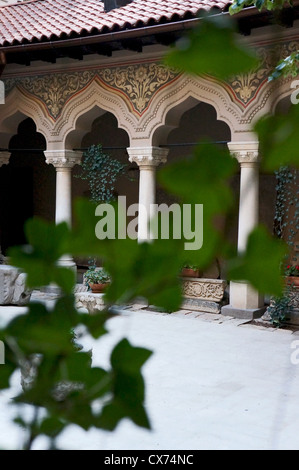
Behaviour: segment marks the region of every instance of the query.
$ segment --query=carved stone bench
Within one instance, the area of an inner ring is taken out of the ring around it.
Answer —
[[[212,313],[220,313],[223,305],[227,303],[225,296],[225,291],[227,284],[225,280],[199,278],[182,278],[183,282],[182,283],[184,299],[182,306],[183,309]]]

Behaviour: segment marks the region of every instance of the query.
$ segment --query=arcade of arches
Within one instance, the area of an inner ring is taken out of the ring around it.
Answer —
[[[134,181],[120,180],[116,189],[117,194],[127,196],[129,204],[140,201],[147,206],[153,202],[167,202],[167,195],[156,184],[155,172],[158,166],[186,157],[190,152],[192,144],[206,137],[222,145],[226,145],[240,163],[240,173],[231,183],[236,194],[240,199],[239,210],[231,221],[230,238],[243,251],[248,235],[260,219],[272,229],[275,199],[275,179],[273,175],[259,175],[258,141],[251,130],[253,122],[267,112],[273,112],[278,103],[290,93],[290,84],[287,78],[279,95],[262,74],[255,76],[249,91],[241,84],[219,83],[209,77],[191,77],[161,65],[158,57],[151,57],[138,62],[127,59],[121,63],[105,63],[100,66],[90,63],[74,67],[35,65],[30,67],[30,73],[8,68],[3,76],[6,90],[6,103],[1,105],[0,128],[0,184],[1,192],[0,213],[1,246],[4,251],[10,246],[24,241],[23,222],[34,214],[50,220],[72,222],[72,200],[79,196],[89,196],[85,182],[72,178],[78,171],[83,149],[93,144],[101,143],[111,155],[128,164],[127,170],[135,177]],[[263,307],[263,298],[246,283],[230,283],[230,308],[256,310]],[[138,230],[140,240],[149,220],[140,216]],[[206,276],[217,277],[219,273],[213,266]],[[65,258],[64,263],[72,267],[74,260]],[[139,86],[147,75],[147,86]],[[47,92],[48,88],[57,90],[50,96]]]

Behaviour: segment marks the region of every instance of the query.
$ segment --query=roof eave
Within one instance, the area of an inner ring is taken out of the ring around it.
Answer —
[[[128,29],[112,32],[92,35],[88,36],[71,38],[62,40],[60,39],[52,41],[45,41],[33,43],[29,42],[24,44],[10,45],[0,47],[0,52],[7,54],[31,51],[72,47],[104,43],[126,39],[142,38],[150,35],[154,35],[162,33],[183,31],[193,28],[201,21],[201,17],[174,22]],[[233,16],[237,19],[245,18],[251,16],[253,17],[261,13],[254,7],[250,7]],[[219,12],[211,16],[225,16],[229,15],[229,12]]]

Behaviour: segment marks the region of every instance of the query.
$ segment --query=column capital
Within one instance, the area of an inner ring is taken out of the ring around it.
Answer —
[[[138,166],[142,168],[154,168],[163,163],[167,163],[167,156],[170,150],[166,148],[154,147],[131,147],[127,149],[129,156],[129,161],[137,163]]]
[[[0,151],[0,167],[4,165],[6,165],[8,164],[10,159],[11,153],[6,151]]]
[[[74,167],[77,164],[81,164],[82,155],[82,151],[77,151],[69,150],[63,149],[65,150],[47,150],[44,152],[46,159],[46,164],[51,164],[58,169],[65,169]]]
[[[258,164],[260,160],[259,153],[259,142],[228,142],[228,147],[231,154],[237,159],[241,166],[245,165],[246,166],[254,164]]]

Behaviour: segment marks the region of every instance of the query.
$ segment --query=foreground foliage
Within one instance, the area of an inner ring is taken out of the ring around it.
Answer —
[[[35,368],[32,384],[14,399],[14,403],[31,405],[35,411],[30,422],[20,415],[16,421],[26,429],[28,436],[24,448],[31,449],[37,436],[44,434],[50,437],[53,449],[57,437],[69,424],[74,423],[86,430],[92,427],[113,430],[121,418],[128,417],[138,425],[149,428],[149,421],[144,407],[145,391],[141,368],[151,354],[147,349],[134,347],[124,338],[112,351],[109,369],[93,368],[90,353],[79,351],[74,336],[79,327],[97,339],[106,333],[105,321],[117,311],[117,305],[126,304],[141,296],[147,298],[150,303],[169,311],[180,308],[182,298],[179,272],[185,261],[184,240],[157,240],[150,244],[140,244],[131,240],[98,240],[95,236],[96,219],[94,205],[85,201],[78,201],[76,211],[76,223],[72,231],[64,223],[56,226],[37,219],[28,222],[26,226],[28,246],[11,249],[11,263],[27,272],[29,288],[55,283],[62,289],[63,295],[52,311],[41,305],[30,305],[27,314],[16,318],[0,331],[0,338],[6,344],[6,365],[0,368],[0,389],[8,388],[13,374],[32,362]],[[288,249],[282,241],[275,238],[263,227],[258,227],[249,238],[247,251],[238,257],[225,236],[225,231],[220,232],[215,226],[215,219],[220,216],[224,223],[234,205],[234,199],[229,187],[230,178],[238,168],[228,152],[207,144],[197,149],[192,159],[170,165],[159,172],[159,182],[170,192],[180,199],[181,203],[204,204],[204,241],[202,249],[187,255],[200,269],[204,269],[216,258],[228,259],[230,279],[248,281],[263,293],[280,296],[283,289],[280,267]],[[215,21],[208,18],[169,56],[168,63],[192,73],[206,72],[220,78],[251,69],[256,62],[250,51],[246,51],[237,46],[233,27],[219,18]],[[105,267],[113,280],[106,293],[107,312],[93,317],[78,313],[74,307],[74,278],[71,272],[57,265],[59,259],[65,252],[75,256],[93,256],[103,259]],[[299,116],[297,108],[282,119],[269,116],[256,125],[264,157],[264,168],[269,171],[277,170],[283,165],[299,166],[299,160],[296,130]],[[219,50],[229,51],[229,56],[223,60]],[[238,8],[250,2],[237,1]],[[271,3],[260,2],[260,7]],[[38,365],[32,360],[39,357]]]

